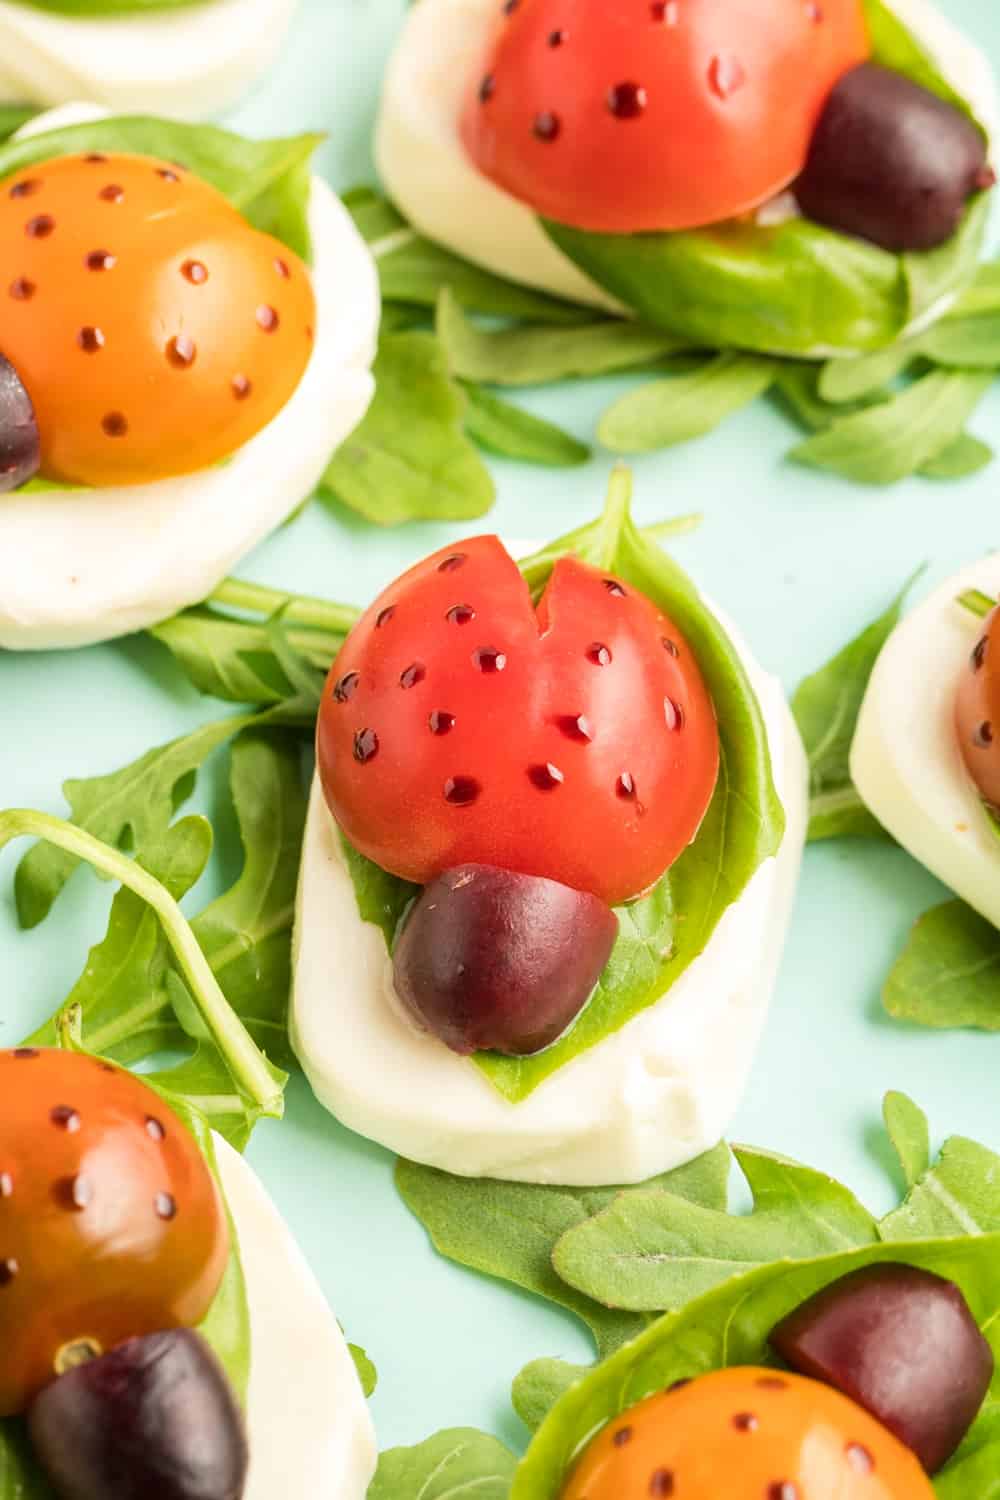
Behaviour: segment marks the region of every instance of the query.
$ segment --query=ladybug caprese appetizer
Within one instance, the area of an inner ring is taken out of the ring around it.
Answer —
[[[321,1493],[333,1500],[363,1500],[375,1463],[374,1435],[358,1377],[336,1320],[277,1211],[251,1170],[231,1147],[134,1075],[94,1056],[72,1051],[24,1047],[0,1052],[0,1331],[4,1352],[0,1383],[0,1470],[10,1494],[52,1495],[55,1500],[266,1500],[279,1492],[295,1498]]]
[[[233,106],[278,53],[297,5],[297,0],[0,0],[0,103],[29,104],[48,109],[83,97],[113,110],[205,119]]]
[[[496,536],[475,537],[438,551],[392,582],[363,615],[332,666],[317,722],[318,773],[307,824],[295,944],[292,1041],[319,1098],[347,1125],[414,1159],[461,1174],[586,1184],[638,1181],[691,1158],[721,1138],[743,1090],[775,979],[803,842],[805,761],[781,690],[663,552],[627,521],[610,549],[606,520],[520,568]]]
[[[379,298],[372,260],[340,202],[320,178],[278,180],[280,161],[262,173],[258,222],[240,212],[250,166],[223,133],[147,120],[119,121],[75,109],[42,117],[0,154],[0,646],[13,649],[81,645],[140,629],[206,597],[239,558],[310,497],[335,447],[357,424],[370,401]],[[273,194],[302,192],[313,249],[311,265],[268,229],[277,214]],[[189,151],[194,161],[140,149],[152,139]]]
[[[536,1467],[531,1449],[512,1486],[512,1500],[530,1496],[554,1500],[648,1500],[663,1497],[691,1500],[891,1500],[934,1500],[931,1477],[945,1468],[979,1415],[994,1375],[994,1355],[959,1286],[927,1270],[901,1263],[879,1262],[841,1276],[795,1308],[773,1328],[761,1354],[778,1363],[736,1365],[707,1373],[692,1329],[691,1374],[653,1383],[654,1358],[644,1370],[641,1353],[624,1371],[615,1395],[637,1383],[655,1392],[621,1410],[593,1437],[593,1415],[609,1386],[601,1366],[567,1398],[570,1414],[556,1407],[537,1440],[541,1462]],[[562,1484],[539,1480],[545,1446],[550,1454],[556,1441],[569,1456]],[[664,1333],[662,1363],[683,1364],[683,1350],[672,1351]],[[574,1453],[572,1432],[579,1425],[587,1445]],[[585,1409],[590,1386],[603,1386],[591,1409]]]
[[[984,234],[987,191],[996,181],[988,150],[996,115],[995,83],[987,60],[926,0],[757,0],[734,6],[719,0],[638,0],[612,6],[601,0],[423,0],[410,10],[386,77],[375,145],[380,174],[390,196],[420,232],[502,275],[575,301],[638,315],[701,347],[737,347],[816,358],[880,347],[939,314],[970,272]],[[922,257],[919,278],[907,272],[912,254]]]

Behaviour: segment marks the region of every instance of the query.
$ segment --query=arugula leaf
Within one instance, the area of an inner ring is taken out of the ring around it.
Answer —
[[[904,1203],[879,1223],[879,1234],[884,1241],[896,1243],[948,1236],[968,1236],[989,1235],[1000,1232],[1000,1157],[986,1147],[964,1137],[953,1136],[946,1141],[935,1164],[924,1171],[912,1187]]]
[[[466,379],[502,386],[540,385],[569,378],[604,375],[644,365],[678,351],[683,346],[664,332],[618,318],[604,317],[585,324],[560,328],[541,326],[514,326],[488,332],[468,320],[453,292],[445,286],[438,297],[435,327],[453,373]]]
[[[910,1099],[900,1092],[890,1091],[883,1100],[883,1118],[890,1141],[897,1156],[908,1188],[913,1188],[930,1167],[930,1146],[928,1121],[923,1111]]]
[[[363,420],[335,453],[321,481],[324,491],[378,525],[392,525],[415,519],[463,519],[479,516],[489,509],[495,497],[493,481],[463,430],[467,403],[465,392],[449,375],[443,352],[433,334],[414,330],[382,337],[373,368],[377,392]]]
[[[883,1004],[893,1018],[935,1028],[972,1027],[990,1031],[1000,1030],[1000,934],[994,926],[965,903],[955,898],[931,909],[917,920],[904,950],[890,972],[883,989]]]
[[[988,444],[968,433],[961,433],[932,459],[924,463],[919,472],[929,479],[952,480],[964,478],[979,472],[990,464],[996,455]]]
[[[717,427],[725,418],[753,401],[773,384],[778,369],[774,360],[722,351],[691,372],[675,375],[643,385],[619,398],[602,416],[598,429],[599,440],[612,451],[628,454],[653,451],[701,436]]]
[[[409,905],[419,895],[420,887],[390,874],[358,851],[338,829],[342,851],[352,882],[360,916],[363,920],[379,927],[385,939],[387,948],[391,951],[401,921]]]
[[[981,312],[963,315],[956,312],[944,317],[920,338],[920,351],[938,364],[962,368],[983,368],[995,373],[1000,364],[1000,309],[989,314]]]
[[[465,432],[485,449],[504,457],[556,467],[570,467],[585,463],[591,455],[589,447],[555,425],[498,398],[474,383],[462,382],[468,399],[465,420]]]
[[[309,163],[322,137],[313,135],[255,141],[207,124],[192,125],[150,116],[113,116],[45,132],[25,139],[9,140],[0,149],[0,181],[31,164],[55,157],[90,151],[139,153],[177,162],[218,189],[258,229],[275,235],[304,259],[311,257],[308,225]]]
[[[599,1304],[636,1312],[674,1310],[748,1268],[781,1259],[799,1260],[875,1242],[878,1237],[875,1220],[846,1187],[820,1172],[768,1153],[737,1147],[733,1150],[753,1193],[754,1211],[749,1215],[730,1215],[725,1209],[684,1202],[660,1185],[622,1194],[606,1208],[566,1232],[555,1246],[551,1263],[562,1280]]]
[[[375,1392],[378,1382],[378,1376],[376,1368],[364,1349],[357,1345],[349,1342],[348,1349],[356,1368],[365,1398],[370,1398]]]
[[[823,401],[837,405],[854,402],[880,393],[906,371],[918,354],[918,347],[906,341],[864,355],[837,358],[827,361],[819,370],[817,393]]]
[[[879,838],[890,837],[859,798],[850,776],[849,755],[863,698],[878,655],[901,617],[904,601],[917,575],[906,583],[888,609],[813,675],[803,680],[790,703],[807,752],[809,766],[810,812],[808,839],[812,841],[848,835]]]
[[[390,1449],[381,1454],[376,1474],[367,1493],[367,1500],[464,1500],[473,1494],[476,1500],[507,1500],[517,1461],[513,1454],[495,1438],[474,1429],[459,1428],[442,1431],[415,1447]]]
[[[37,114],[39,109],[35,106],[2,105],[0,109],[0,142],[5,141]]]

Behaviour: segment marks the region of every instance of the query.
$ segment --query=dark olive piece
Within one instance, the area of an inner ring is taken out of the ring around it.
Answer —
[[[483,1048],[517,1056],[529,1055],[550,1045],[567,1029],[589,998],[607,962],[618,933],[616,914],[596,897],[545,878],[529,876],[481,864],[469,864],[446,871],[426,887],[414,905],[395,945],[394,970],[396,993],[417,1019],[451,1049],[464,1055]]]
[[[979,1412],[993,1378],[994,1358],[958,1286],[929,1272],[903,1264],[883,1263],[851,1272],[809,1299],[771,1331],[770,1344],[794,1370],[833,1386],[863,1406],[912,1449],[928,1473],[936,1473],[954,1453]]]
[[[37,1457],[60,1500],[242,1500],[248,1465],[248,1451],[242,1416],[222,1366],[204,1340],[195,1331],[180,1329],[129,1340],[103,1356],[68,1370],[37,1396],[28,1411],[28,1427]]]
[[[15,369],[4,356],[0,353],[0,494],[15,489],[26,482],[38,472],[40,465],[40,438],[32,402]]]
[[[970,196],[993,185],[996,176],[988,165],[986,139],[973,121],[960,110],[899,73],[873,63],[864,63],[848,72],[834,88],[813,137],[807,163],[794,189],[802,210],[809,219],[895,252],[930,249],[947,241],[956,231]]]

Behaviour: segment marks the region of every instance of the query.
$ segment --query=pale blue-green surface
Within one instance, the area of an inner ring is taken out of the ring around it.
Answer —
[[[739,623],[762,661],[790,687],[884,608],[916,564],[931,562],[923,587],[1000,543],[1000,464],[961,484],[909,481],[888,492],[864,490],[782,462],[795,429],[763,402],[710,438],[635,464],[638,511],[646,520],[700,508],[706,517],[702,531],[676,544],[676,557]],[[777,999],[735,1136],[805,1158],[844,1177],[876,1207],[888,1207],[890,1189],[870,1145],[885,1089],[904,1089],[923,1103],[937,1132],[961,1130],[1000,1148],[1000,1037],[911,1031],[884,1018],[878,987],[913,917],[942,894],[934,881],[896,848],[845,843],[810,849]],[[545,1354],[587,1357],[587,1340],[568,1316],[437,1260],[393,1193],[388,1154],[344,1132],[316,1105],[300,1080],[291,1088],[287,1120],[260,1128],[250,1155],[293,1227],[352,1339],[367,1346],[382,1377],[373,1405],[383,1445],[414,1440],[443,1425],[478,1424],[520,1440],[505,1398],[510,1378],[529,1357]],[[61,778],[105,771],[206,718],[209,711],[150,643],[131,641],[73,654],[0,655],[0,802],[61,810]],[[328,129],[322,164],[338,188],[369,174],[369,140],[381,70],[404,0],[305,0],[285,55],[234,123],[256,133]],[[448,537],[448,528],[426,525],[382,533],[315,506],[258,550],[241,571],[270,583],[364,603],[374,586]],[[48,923],[29,935],[16,930],[11,893],[13,854],[0,865],[0,1046],[13,1043],[63,997],[101,925],[109,894],[85,876],[75,879]],[[489,524],[514,536],[552,536],[594,512],[601,502],[610,462],[602,455],[581,471],[555,474],[497,463],[500,502]],[[586,437],[619,380],[541,395],[530,404]],[[987,0],[941,0],[942,6],[1000,59],[1000,35]],[[1000,385],[976,417],[975,430],[1000,440]],[[223,801],[210,776],[196,801],[211,812]],[[231,860],[235,833],[224,823],[223,843]]]

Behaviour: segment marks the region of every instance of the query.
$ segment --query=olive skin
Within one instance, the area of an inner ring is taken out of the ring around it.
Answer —
[[[40,465],[40,438],[34,410],[31,400],[15,369],[4,356],[0,353],[0,493],[11,491],[25,483],[38,472]]]
[[[994,1357],[957,1285],[907,1264],[884,1263],[850,1273],[805,1302],[771,1332],[770,1344],[792,1369],[833,1386],[868,1410],[914,1452],[928,1474],[935,1474],[952,1456],[980,1411],[994,1372]]]
[[[959,679],[955,709],[955,720],[960,752],[966,767],[983,799],[994,808],[1000,807],[1000,609],[994,609],[986,619],[980,636]]]
[[[849,71],[834,88],[814,133],[806,166],[794,189],[802,211],[811,220],[895,252],[927,250],[946,242],[955,232],[971,195],[994,184],[996,176],[988,164],[986,141],[976,124],[964,113],[901,74],[873,63],[864,63]]]
[[[445,871],[425,888],[412,908],[395,945],[394,976],[398,997],[420,1023],[458,1054],[488,1049],[515,1056],[529,1055],[550,1045],[566,1030],[589,998],[611,953],[619,929],[616,915],[598,898],[548,879],[477,864],[468,864]]]
[[[190,1330],[173,1330],[127,1341],[101,1357],[69,1370],[36,1397],[27,1414],[28,1427],[37,1457],[60,1500],[242,1500],[248,1467],[248,1450],[242,1415],[223,1369],[202,1336]]]

